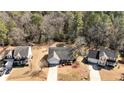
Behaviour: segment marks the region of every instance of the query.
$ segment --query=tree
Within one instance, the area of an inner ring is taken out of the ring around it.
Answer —
[[[110,33],[111,37],[111,41],[110,39],[111,45],[111,47],[116,48],[122,47],[123,46],[124,34],[124,13],[122,12],[114,12],[113,15],[113,21],[112,19],[113,23],[112,28],[113,26],[112,31],[111,35]]]
[[[0,43],[4,44],[4,39],[6,39],[6,35],[8,31],[7,27],[3,20],[1,18],[0,20],[0,39],[2,42]]]
[[[64,35],[63,37],[64,33],[63,34],[64,30],[63,32],[64,26],[64,15],[62,13],[58,12],[53,12],[49,15],[44,16],[44,20],[42,24],[42,28],[44,32],[44,33],[48,35],[48,39],[59,41],[63,40]]]
[[[92,12],[70,11],[22,11],[21,12],[15,11],[9,11],[5,12],[0,12],[0,41],[7,44],[7,43],[18,44],[19,46],[19,39],[21,43],[29,42],[38,43],[43,43],[51,40],[58,41],[74,43],[74,41],[78,39],[78,37],[83,38],[85,38],[85,40],[88,46],[92,45],[97,47],[101,46],[108,47],[115,49],[124,47],[124,12],[116,12],[112,11],[111,13],[110,11]],[[16,41],[14,35],[18,37],[19,37],[16,43]],[[84,42],[81,40],[80,44]],[[21,37],[17,35],[21,35],[23,37]]]
[[[87,42],[91,45],[96,46],[105,46],[109,43],[106,39],[109,37],[107,33],[110,31],[112,24],[112,22],[110,16],[106,14],[103,12],[91,12],[87,14],[90,16],[85,15],[86,17],[85,16],[86,20],[85,18],[84,22],[85,20],[84,29],[83,33],[86,38]]]
[[[25,36],[24,31],[19,28],[13,28],[11,32],[9,32],[9,36],[7,37],[9,37],[9,41],[11,45],[25,45],[26,44],[25,41]]]
[[[74,12],[74,25],[75,37],[76,37],[81,34],[79,33],[82,32],[83,26],[83,18],[82,20],[83,16],[83,13],[81,12]]]
[[[40,43],[41,42],[42,34],[41,23],[42,25],[42,15],[38,13],[34,13],[31,18],[31,20],[32,24],[36,25],[38,31],[35,33],[37,33],[36,37],[37,35],[38,41],[36,42]]]

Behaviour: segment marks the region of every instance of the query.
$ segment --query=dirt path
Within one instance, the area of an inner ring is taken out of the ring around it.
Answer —
[[[40,60],[43,56],[47,54],[48,52],[47,46],[42,46],[40,47],[33,47],[32,50],[33,54],[32,52],[33,56],[33,58],[31,62],[31,63],[32,68],[31,66],[32,70],[36,70],[40,69],[39,66]]]
[[[98,70],[94,70],[91,65],[89,65],[90,75],[90,81],[101,81],[101,78]]]

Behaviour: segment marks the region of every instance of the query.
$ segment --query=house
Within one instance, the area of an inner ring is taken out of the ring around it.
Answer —
[[[0,71],[0,76],[4,74],[8,74],[12,69],[14,60],[13,57],[13,50],[6,50],[3,57],[3,60],[1,60],[2,63]]]
[[[99,57],[99,63],[98,64],[102,66],[106,66],[105,65],[109,66],[113,66],[113,67],[117,65],[116,58],[117,58],[117,54],[116,51],[112,50],[111,50],[105,49],[107,50],[100,50]]]
[[[115,67],[117,65],[116,58],[117,56],[115,51],[113,50],[103,49],[105,50],[89,50],[89,52],[86,58],[85,59],[85,63],[97,64],[97,65],[105,67],[108,66]]]
[[[32,57],[32,51],[30,46],[19,46],[15,48],[14,51],[13,56],[14,60],[14,64],[19,65],[23,65],[27,63]]]
[[[4,57],[2,58],[7,59],[12,59],[13,58],[13,54],[14,50],[6,50],[4,54]]]
[[[114,50],[110,50],[106,49],[107,50],[100,50],[99,57],[102,57],[103,56],[107,58],[108,59],[113,59],[114,60],[117,56],[115,51]]]
[[[68,62],[72,62],[71,61],[73,62],[75,59],[73,55],[73,51],[74,49],[70,47],[51,47],[49,48],[48,59],[47,60],[50,65],[54,65],[61,64]]]
[[[99,55],[99,51],[95,50],[89,50],[89,54],[88,52],[86,63],[90,63],[94,64],[98,63]]]
[[[11,59],[11,62],[13,59],[13,65],[24,65],[32,58],[32,54],[31,47],[29,46],[17,46],[15,49],[11,50],[7,50],[4,55],[3,62],[4,60],[4,65],[7,61],[8,63]]]
[[[5,51],[5,53],[3,59],[2,61],[1,59],[0,65],[1,63],[0,72],[0,76],[4,74],[7,74],[12,70],[13,66],[23,66],[32,58],[32,54],[31,47],[29,46],[17,46],[15,49],[11,50],[9,50]]]

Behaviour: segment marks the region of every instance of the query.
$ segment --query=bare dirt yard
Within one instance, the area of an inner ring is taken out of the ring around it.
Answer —
[[[89,71],[88,66],[82,63],[81,62],[82,58],[81,57],[77,57],[79,58],[75,61],[77,62],[75,63],[70,66],[59,66],[58,69],[58,80],[61,81],[82,81],[80,80],[84,81],[88,81],[89,79]]]
[[[105,81],[114,81],[112,80],[116,81],[120,80],[122,75],[124,72],[124,64],[120,64],[119,62],[118,66],[111,70],[101,69],[100,72],[101,79]]]
[[[48,71],[48,67],[46,67],[41,70],[41,68],[39,66],[40,61],[42,58],[43,57],[48,53],[48,45],[44,45],[42,46],[33,46],[32,48],[33,60],[32,58],[31,63],[30,65],[25,67],[21,67],[13,68],[8,78],[6,79],[9,80],[17,80],[22,81],[20,80],[25,81],[34,81],[32,80],[39,81],[45,81],[47,78]],[[39,72],[32,75],[31,74],[31,73],[36,72],[38,71]]]

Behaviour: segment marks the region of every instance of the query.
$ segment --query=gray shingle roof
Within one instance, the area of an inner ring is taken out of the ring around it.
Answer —
[[[13,50],[6,50],[4,55],[5,55],[6,58],[13,58]]]
[[[0,67],[2,67],[3,61],[0,61]]]
[[[48,59],[52,58],[54,55],[54,50],[60,59],[61,60],[74,60],[73,53],[73,48],[69,47],[50,47],[49,50]]]
[[[116,58],[117,54],[116,56],[116,51],[112,50],[105,49],[107,50],[100,50],[100,55],[98,56],[103,56],[104,54],[102,53],[105,53],[107,57],[111,58],[109,57],[113,58]]]
[[[98,55],[98,51],[96,50],[89,50],[88,57],[91,58],[95,58],[96,59]]]
[[[19,46],[15,48],[14,53],[14,58],[20,57],[23,58],[27,58],[29,50],[29,46]]]

